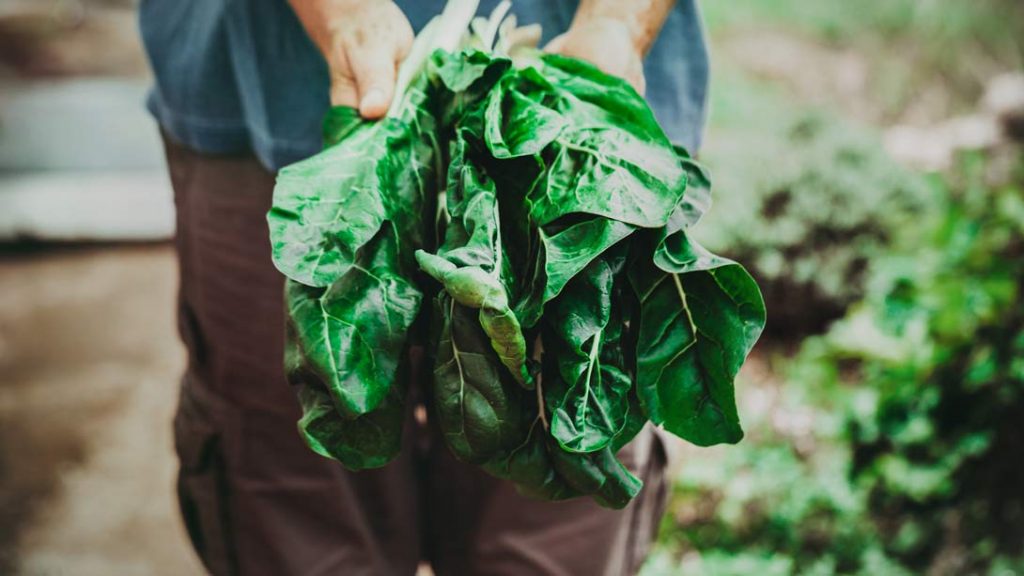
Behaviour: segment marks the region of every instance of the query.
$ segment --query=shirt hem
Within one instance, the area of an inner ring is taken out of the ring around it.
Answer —
[[[283,142],[253,133],[243,119],[220,119],[199,117],[178,112],[165,104],[153,90],[147,100],[146,106],[150,113],[168,136],[177,143],[193,151],[203,154],[253,154],[268,171],[274,172],[287,165],[309,157],[319,149],[319,143]]]

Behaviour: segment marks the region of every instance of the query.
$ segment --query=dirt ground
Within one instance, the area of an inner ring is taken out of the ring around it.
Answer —
[[[0,574],[101,576],[168,575],[202,574],[177,517],[173,489],[175,468],[170,423],[184,358],[175,330],[174,307],[176,280],[173,253],[169,246],[58,249],[0,256],[0,417]]]

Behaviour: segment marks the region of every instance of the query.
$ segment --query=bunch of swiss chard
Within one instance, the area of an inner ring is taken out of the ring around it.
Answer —
[[[695,444],[735,443],[742,437],[732,380],[764,327],[765,311],[758,287],[741,266],[703,250],[687,233],[710,204],[708,175],[682,150],[670,144],[643,99],[623,81],[575,59],[492,48],[498,19],[474,22],[476,39],[462,51],[436,40],[472,16],[472,2],[455,2],[421,34],[400,75],[400,94],[387,119],[365,122],[350,108],[334,108],[325,123],[325,150],[281,171],[269,217],[275,264],[287,277],[286,300],[289,319],[286,366],[303,406],[300,431],[311,448],[355,470],[382,466],[398,454],[406,410],[402,401],[410,378],[409,347],[423,344],[434,375],[426,398],[449,449],[459,458],[515,483],[525,493],[552,500],[587,495],[609,507],[624,507],[643,485],[615,456],[650,421]]]

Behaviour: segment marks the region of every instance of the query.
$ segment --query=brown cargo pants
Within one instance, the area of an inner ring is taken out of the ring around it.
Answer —
[[[403,453],[387,467],[355,474],[305,448],[297,432],[298,405],[283,375],[283,279],[271,264],[266,216],[275,179],[252,157],[202,156],[164,139],[177,212],[177,246],[180,268],[179,326],[189,357],[174,425],[180,468],[178,491],[182,516],[195,549],[211,574],[254,576],[401,576],[415,574],[419,562],[429,562],[438,576],[480,575],[623,576],[636,572],[656,531],[666,498],[664,445],[649,428],[619,455],[645,482],[645,488],[631,505],[622,511],[603,510],[587,498],[552,504],[517,495],[513,486],[456,461],[433,433],[409,414]]]

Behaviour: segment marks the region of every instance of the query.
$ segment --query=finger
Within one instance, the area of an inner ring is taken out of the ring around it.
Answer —
[[[415,34],[410,24],[406,19],[395,33],[396,40],[395,49],[395,61],[400,63],[408,56],[415,38]]]
[[[330,91],[330,98],[332,106],[346,106],[356,108],[359,104],[358,92],[355,83],[350,77],[338,75],[332,75]]]
[[[367,40],[375,37],[368,34],[356,35],[347,52],[349,67],[358,93],[360,114],[366,118],[378,118],[385,115],[393,99],[398,65],[409,53],[414,37],[411,26],[404,17],[391,20],[390,26],[375,30],[377,41]]]
[[[641,96],[645,96],[646,84],[646,80],[642,61],[637,61],[631,68],[629,73],[626,77],[627,80]]]
[[[529,25],[514,28],[508,35],[508,43],[511,48],[517,48],[521,47],[530,48],[538,48],[542,35],[542,30],[539,24],[531,24]],[[551,44],[549,43],[547,51],[551,52]],[[552,42],[558,39],[556,37]]]
[[[646,91],[646,84],[645,77],[642,72],[632,76],[629,80],[630,83],[641,96],[644,96]]]
[[[547,44],[543,49],[544,52],[553,53],[559,53],[564,50],[565,40],[565,34],[557,36],[547,43]]]
[[[393,97],[397,64],[394,51],[383,50],[375,46],[354,47],[348,51],[349,65],[358,96],[358,106],[361,116],[368,119],[380,118],[385,115]]]

